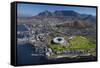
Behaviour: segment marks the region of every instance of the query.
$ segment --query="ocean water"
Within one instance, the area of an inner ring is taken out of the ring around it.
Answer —
[[[48,58],[44,55],[45,56],[34,56],[31,54],[36,54],[34,50],[34,47],[30,44],[20,44],[22,45],[17,45],[17,64],[19,65],[32,64],[48,64],[61,63],[75,62],[79,62],[86,61],[84,62],[89,61],[95,61],[96,59],[96,57],[90,56],[78,58],[65,58],[67,57],[63,58],[51,59],[46,59]]]
[[[47,56],[34,56],[31,54],[35,54],[34,49],[34,47],[30,44],[20,44],[22,45],[17,45],[17,64],[38,64],[45,63],[46,57]]]
[[[17,26],[17,31],[27,31],[28,29],[22,24],[18,25]]]

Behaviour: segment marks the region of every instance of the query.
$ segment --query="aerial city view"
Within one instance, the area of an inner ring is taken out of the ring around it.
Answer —
[[[94,7],[88,7],[70,6],[51,5],[50,5],[28,4],[17,3],[17,47],[17,63],[20,64],[40,64],[57,63],[70,62],[85,61],[89,61],[96,60],[96,38],[96,8]]]

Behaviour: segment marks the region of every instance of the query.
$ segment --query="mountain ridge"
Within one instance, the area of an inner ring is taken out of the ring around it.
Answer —
[[[72,10],[57,10],[53,12],[47,11],[48,10],[41,12],[38,14],[34,16],[30,17],[19,17],[17,18],[18,22],[27,23],[41,24],[45,23],[49,24],[47,23],[51,24],[56,25],[67,23],[74,25],[73,24],[75,25],[76,22],[79,22],[77,24],[79,25],[76,27],[85,27],[91,25],[89,26],[94,25],[95,25],[96,21],[96,18],[94,16],[85,14],[81,14]]]

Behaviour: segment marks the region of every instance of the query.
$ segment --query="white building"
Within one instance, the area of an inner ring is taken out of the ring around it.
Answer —
[[[62,37],[55,37],[53,40],[54,43],[59,44],[66,45],[67,43],[67,41]]]

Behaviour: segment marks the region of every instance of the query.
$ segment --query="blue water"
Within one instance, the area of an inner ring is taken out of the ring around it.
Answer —
[[[18,25],[17,26],[17,31],[27,31],[28,29],[22,24]]]
[[[18,43],[17,48],[17,64],[22,64],[20,65],[27,64],[42,64],[46,62],[47,61],[46,56],[32,56],[32,54],[35,54],[34,49],[34,47],[30,44],[23,44],[19,45]],[[23,24],[19,24],[18,26],[17,24],[17,31],[27,31],[27,27],[26,29],[25,26]],[[25,35],[17,35],[17,37],[22,38],[25,36],[27,36],[27,34],[23,34]]]
[[[22,44],[24,45],[20,44],[22,45],[17,45],[17,64],[19,65],[32,64],[50,64],[54,63],[52,64],[57,63],[62,63],[71,62],[75,62],[79,61],[79,62],[86,61],[91,61],[96,60],[96,57],[88,56],[89,57],[75,58],[66,58],[52,59],[47,59],[47,57],[45,56],[32,56],[32,54],[35,54],[34,49],[34,47],[30,44]],[[81,59],[82,60],[80,60],[80,59]]]
[[[38,64],[45,63],[46,57],[44,56],[32,56],[33,53],[34,55],[34,47],[30,44],[22,44],[24,45],[20,44],[22,45],[17,45],[17,64]]]

